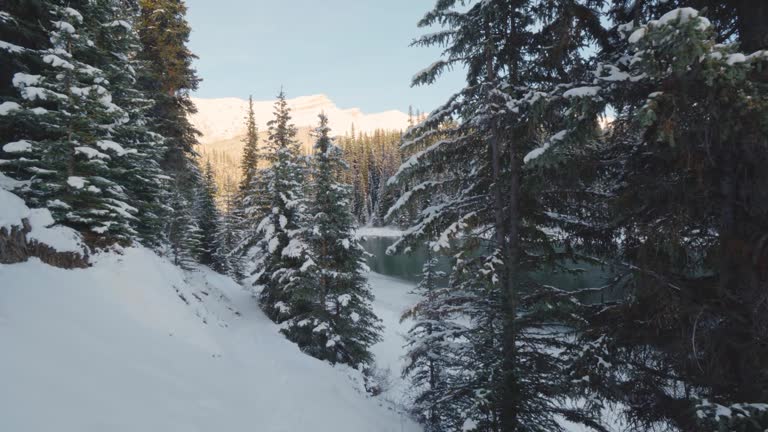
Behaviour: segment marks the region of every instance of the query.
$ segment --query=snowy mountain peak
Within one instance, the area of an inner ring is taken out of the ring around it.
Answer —
[[[302,96],[286,100],[291,108],[294,123],[299,127],[307,127],[316,125],[318,113],[325,112],[329,119],[331,127],[335,134],[342,135],[353,127],[360,131],[372,131],[376,129],[406,129],[408,121],[408,115],[396,109],[379,113],[366,114],[358,108],[341,109],[329,97],[323,94],[316,95]],[[202,134],[200,142],[205,144],[234,138],[245,134],[244,119],[247,112],[248,100],[236,98],[218,98],[212,99],[192,98],[199,112],[191,116],[192,123]],[[265,129],[267,121],[272,118],[273,100],[267,101],[254,101],[254,107],[257,123],[261,129]]]

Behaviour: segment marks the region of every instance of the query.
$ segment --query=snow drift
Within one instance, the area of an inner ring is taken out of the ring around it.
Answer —
[[[17,432],[55,430],[60,432],[143,431],[277,431],[399,432],[420,430],[416,425],[362,391],[358,372],[344,367],[334,367],[303,354],[279,334],[277,328],[262,314],[252,296],[230,279],[204,268],[186,273],[144,248],[130,248],[118,253],[96,255],[89,269],[61,270],[34,259],[22,264],[0,265],[0,369],[4,378],[0,391],[0,430]]]

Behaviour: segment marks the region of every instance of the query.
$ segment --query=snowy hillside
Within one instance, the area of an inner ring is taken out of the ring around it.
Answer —
[[[287,100],[295,124],[299,127],[316,126],[319,114],[324,111],[329,119],[331,129],[339,135],[349,131],[353,124],[358,131],[372,131],[376,129],[406,129],[408,120],[407,114],[394,110],[379,113],[367,114],[357,108],[341,109],[325,95],[312,95]],[[236,98],[207,99],[193,98],[199,112],[191,116],[192,124],[203,133],[200,141],[203,145],[245,135],[244,119],[249,101]],[[254,101],[255,117],[260,128],[265,129],[266,122],[273,117],[273,101]]]
[[[341,367],[334,367],[305,355],[280,335],[276,326],[263,316],[252,297],[233,281],[203,268],[195,272],[184,272],[145,249],[131,247],[122,254],[104,254],[94,257],[94,267],[84,270],[60,270],[33,260],[22,264],[0,265],[0,338],[3,342],[0,366],[4,377],[0,392],[0,431],[35,431],[222,431],[255,430],[266,432],[314,431],[355,432],[415,432],[419,428],[376,398],[368,397],[361,388],[356,371]]]

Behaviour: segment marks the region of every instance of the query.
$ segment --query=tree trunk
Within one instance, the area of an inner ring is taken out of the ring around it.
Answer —
[[[516,315],[517,306],[516,302],[517,290],[517,266],[519,258],[519,234],[520,212],[519,205],[520,183],[520,163],[514,143],[510,141],[509,146],[509,185],[507,205],[507,230],[504,244],[505,266],[505,289],[504,296],[506,303],[506,313],[504,330],[503,355],[504,384],[502,397],[503,403],[501,414],[502,431],[509,432],[517,430],[517,414],[520,398],[517,373],[516,344],[517,340]]]
[[[748,54],[759,50],[768,48],[768,3],[764,0],[734,0],[737,16],[737,23],[739,31],[742,50]]]
[[[515,214],[509,214],[506,219],[504,212],[506,205],[501,168],[502,155],[499,128],[494,118],[492,123],[489,143],[493,181],[494,220],[496,246],[501,254],[503,265],[498,288],[507,303],[502,344],[502,380],[498,404],[501,432],[513,432],[517,430],[519,397],[516,372],[515,286],[513,282],[516,264],[516,259],[507,228],[507,220],[515,221],[508,227],[513,230],[517,240],[517,200],[519,185],[519,175],[516,167],[511,167],[510,178],[512,188],[509,193],[515,203],[508,211],[515,211]],[[486,52],[486,69],[488,85],[495,84],[497,79],[494,64],[494,52],[493,44],[489,42]],[[490,25],[486,25],[486,33],[489,41],[494,40]],[[492,105],[493,99],[489,97],[488,103]],[[512,151],[512,160],[517,159]],[[514,244],[516,249],[517,242],[515,239]]]

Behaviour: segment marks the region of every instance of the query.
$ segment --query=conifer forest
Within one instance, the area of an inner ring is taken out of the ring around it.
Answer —
[[[32,431],[495,432],[768,432],[768,0],[521,0],[329,1],[324,8],[349,20],[369,9],[393,33],[406,29],[405,53],[426,68],[408,71],[396,91],[359,69],[359,82],[329,75],[326,70],[357,70],[360,61],[379,62],[383,74],[394,75],[400,64],[381,44],[405,45],[372,34],[349,34],[335,23],[318,27],[351,43],[349,58],[335,58],[324,48],[313,54],[251,50],[232,56],[202,49],[212,19],[194,9],[216,6],[200,0],[0,0],[0,432]],[[337,107],[328,97],[291,94],[305,79],[333,88],[349,86],[368,110],[384,93],[397,93],[401,105],[375,115]],[[254,38],[277,46],[294,38],[312,47],[313,26],[327,15],[302,17],[303,1],[296,0],[295,13],[263,28],[253,24]],[[247,62],[254,87],[271,69],[292,71],[265,96],[240,87],[237,100],[208,98]],[[271,2],[221,1],[220,10],[234,17],[247,5],[271,14]],[[416,11],[417,22],[390,22],[395,7]],[[228,71],[210,73],[204,55]],[[215,23],[224,34],[236,23]],[[411,101],[428,93],[436,102]]]

